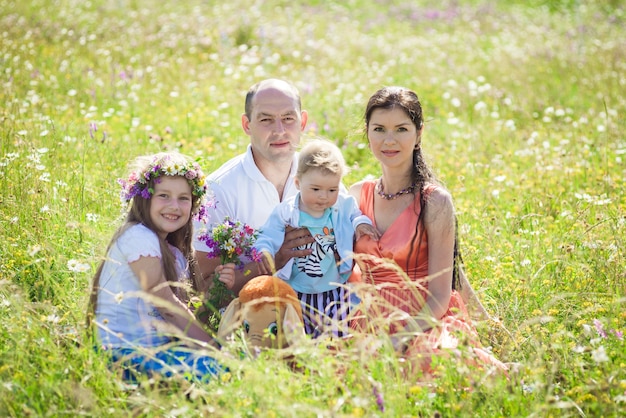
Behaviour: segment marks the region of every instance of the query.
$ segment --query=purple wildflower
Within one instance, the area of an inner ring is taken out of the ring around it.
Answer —
[[[380,411],[383,412],[385,411],[384,401],[382,393],[380,392],[376,386],[373,386],[373,393],[376,399],[376,402]]]
[[[256,248],[252,248],[250,252],[250,257],[253,261],[258,263],[259,262],[262,260],[262,255]]]
[[[623,340],[623,332],[619,330],[614,329],[612,331],[619,340]]]
[[[198,210],[194,218],[195,219],[205,224],[208,222],[209,216],[207,208],[207,205],[202,204],[198,206]]]
[[[604,330],[602,322],[597,319],[594,319],[593,323],[599,336],[603,338],[607,338],[607,336],[605,330]]]
[[[91,122],[89,125],[89,134],[92,139],[96,138],[95,137],[95,133],[98,130],[97,125],[95,122]]]

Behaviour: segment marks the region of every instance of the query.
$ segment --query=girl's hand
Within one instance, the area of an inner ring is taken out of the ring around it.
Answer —
[[[373,225],[365,224],[359,224],[356,228],[356,240],[360,239],[361,237],[365,235],[370,236],[373,240],[378,241],[380,237],[380,234],[377,229],[372,226]]]
[[[219,274],[219,281],[223,282],[229,290],[233,290],[232,289],[235,283],[235,263],[227,263],[227,264],[216,266],[215,272]]]

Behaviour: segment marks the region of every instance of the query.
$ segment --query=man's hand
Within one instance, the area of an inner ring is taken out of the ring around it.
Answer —
[[[304,257],[312,253],[312,249],[299,250],[296,248],[314,242],[314,239],[311,235],[310,231],[306,228],[295,228],[291,226],[286,226],[285,231],[285,236],[283,244],[275,256],[275,266],[276,270],[281,269],[291,258],[298,257]]]

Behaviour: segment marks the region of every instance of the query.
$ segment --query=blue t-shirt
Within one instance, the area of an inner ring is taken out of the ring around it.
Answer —
[[[309,244],[300,247],[297,249],[312,249],[312,254],[294,259],[290,283],[297,292],[310,294],[323,292],[337,288],[338,283],[344,283],[347,278],[340,277],[337,265],[337,248],[331,216],[331,209],[327,208],[321,217],[315,218],[302,211],[300,213],[299,226],[308,228],[315,241]]]

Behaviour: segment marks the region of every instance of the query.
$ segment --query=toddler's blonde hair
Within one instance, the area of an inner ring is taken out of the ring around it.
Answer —
[[[329,174],[338,175],[343,178],[347,171],[345,160],[339,148],[333,143],[324,139],[315,139],[305,144],[299,154],[299,162],[296,177],[301,178],[307,172],[313,169],[317,169]]]

